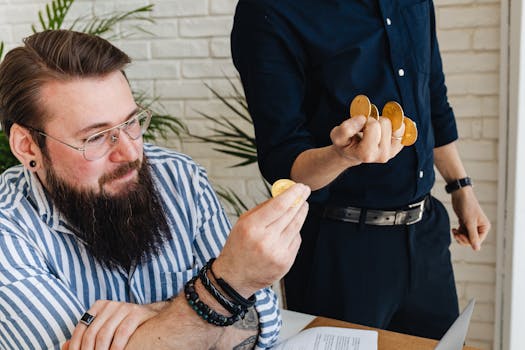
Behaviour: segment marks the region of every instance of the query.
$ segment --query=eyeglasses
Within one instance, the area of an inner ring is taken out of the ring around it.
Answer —
[[[82,147],[78,147],[67,143],[55,137],[49,135],[40,130],[25,125],[25,127],[39,133],[39,134],[52,139],[69,147],[83,153],[84,158],[89,161],[93,161],[101,158],[108,154],[113,147],[117,144],[120,137],[120,133],[121,129],[131,140],[137,140],[145,133],[150,123],[152,115],[152,111],[139,107],[139,110],[131,118],[120,124],[96,133],[88,137],[84,142]]]

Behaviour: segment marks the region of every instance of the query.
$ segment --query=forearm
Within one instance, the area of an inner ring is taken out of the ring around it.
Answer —
[[[212,325],[201,318],[189,305],[183,293],[181,293],[163,308],[158,315],[150,319],[140,326],[130,339],[126,348],[131,350],[138,349],[192,349],[214,349],[218,350],[233,349],[251,349],[256,342],[258,333],[258,319],[256,311],[251,308],[244,319],[228,327],[220,327]],[[224,315],[229,315],[216,300],[212,298],[198,281],[195,286],[200,299],[212,309]]]
[[[332,145],[324,147],[305,151],[298,156],[293,164],[291,171],[291,176],[292,180],[308,185],[313,190],[317,190],[327,185],[337,178],[339,175],[349,167],[356,165],[358,164],[345,158],[337,152],[335,147]]]
[[[456,142],[451,142],[451,143],[434,149],[434,159],[436,167],[447,183],[457,179],[463,178],[467,176],[466,171],[462,163],[456,146]]]

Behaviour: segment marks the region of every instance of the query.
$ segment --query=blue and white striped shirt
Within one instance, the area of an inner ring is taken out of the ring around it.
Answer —
[[[207,178],[205,170],[184,155],[147,144],[143,147],[150,163],[153,177],[167,212],[173,238],[163,245],[160,254],[128,271],[119,268],[109,269],[99,264],[86,250],[83,244],[68,227],[63,218],[46,194],[38,178],[21,166],[12,167],[0,176],[0,349],[58,349],[70,337],[80,317],[96,300],[104,299],[142,304],[159,302],[179,293],[187,281],[194,276],[207,260],[218,255],[230,230],[230,224]],[[257,348],[265,348],[276,340],[281,323],[275,294],[269,288],[257,292],[256,309],[259,315],[260,329]]]

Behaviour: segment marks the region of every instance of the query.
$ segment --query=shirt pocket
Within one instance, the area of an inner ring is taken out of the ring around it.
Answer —
[[[162,300],[170,297],[175,296],[183,289],[186,282],[190,280],[194,276],[198,274],[199,268],[196,266],[188,270],[183,271],[171,272],[162,272],[160,275],[161,279],[162,295]]]
[[[432,38],[431,34],[430,7],[429,1],[425,1],[406,6],[402,10],[402,14],[408,34],[410,38],[410,50],[413,56],[414,61],[418,71],[424,73],[430,73],[431,61],[431,48]]]

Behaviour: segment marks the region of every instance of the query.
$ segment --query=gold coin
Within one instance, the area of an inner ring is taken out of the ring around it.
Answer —
[[[373,119],[379,120],[379,112],[377,106],[375,104],[371,104],[371,110],[370,117],[375,118]]]
[[[392,124],[392,130],[395,131],[399,129],[402,126],[404,117],[403,111],[401,106],[399,103],[392,101],[388,101],[383,108],[382,112],[382,116],[390,119]]]
[[[363,95],[357,95],[352,101],[350,107],[350,117],[354,117],[360,115],[367,117],[370,115],[371,109],[371,105],[370,101],[367,96]]]
[[[409,118],[405,116],[403,120],[403,122],[405,125],[405,129],[404,134],[401,140],[401,144],[405,146],[410,146],[414,144],[416,142],[418,134],[417,127],[416,123]]]
[[[295,182],[289,179],[280,179],[273,183],[271,190],[272,197],[276,197],[289,188],[295,184]]]

